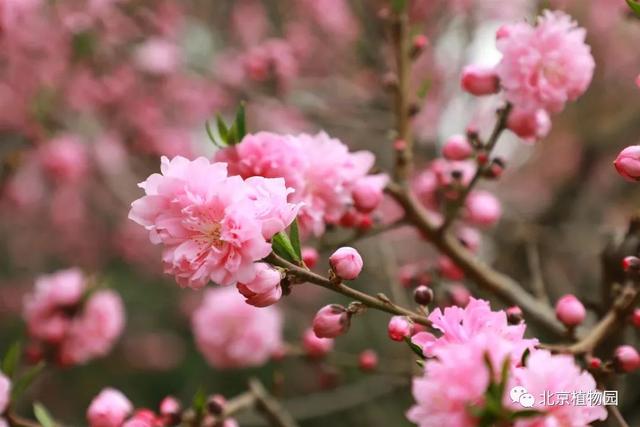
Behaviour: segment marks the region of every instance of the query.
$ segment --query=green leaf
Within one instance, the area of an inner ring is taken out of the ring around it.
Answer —
[[[47,409],[40,403],[36,402],[33,406],[34,415],[42,427],[55,427],[55,423],[52,417]]]
[[[241,102],[236,114],[235,124],[237,132],[238,142],[242,140],[246,134],[246,122],[245,103]]]
[[[202,386],[200,386],[193,397],[192,406],[198,416],[204,413],[207,397],[205,392]]]
[[[229,145],[229,131],[226,125],[222,119],[220,115],[216,115],[216,121],[218,130],[218,134],[219,134],[223,144],[225,145]]]
[[[233,146],[237,144],[239,142],[238,137],[238,131],[236,123],[233,123],[228,133],[228,139],[227,141],[228,145]]]
[[[636,16],[640,18],[640,3],[639,3],[634,0],[626,0],[627,3],[630,8]]]
[[[210,140],[216,147],[220,148],[224,148],[224,146],[220,144],[215,136],[212,131],[210,125],[208,121],[205,121],[205,128],[208,136]]]
[[[71,42],[72,46],[72,50],[74,59],[87,59],[93,56],[96,46],[96,37],[92,32],[88,31],[83,31],[77,33],[73,35]]]
[[[36,377],[43,369],[45,365],[45,362],[41,362],[36,365],[32,367],[28,370],[15,381],[12,388],[11,393],[11,400],[14,401],[18,400],[24,392],[31,384]]]
[[[395,13],[399,13],[403,11],[404,11],[407,6],[407,0],[392,0],[391,3],[392,9]]]
[[[21,346],[19,342],[15,342],[7,351],[4,356],[0,370],[7,376],[11,378],[15,372],[21,357]]]
[[[289,230],[290,236],[290,240],[294,250],[297,256],[300,261],[302,258],[301,251],[301,247],[299,233],[299,229],[297,219],[294,219],[291,225]]]
[[[298,256],[287,234],[283,232],[280,232],[273,236],[272,241],[272,248],[275,253],[289,261],[294,263],[299,264],[301,260]]]
[[[506,357],[502,365],[501,375],[500,379],[500,383],[498,385],[498,397],[501,399],[504,394],[508,379],[508,375],[509,371],[510,363],[511,362],[509,357]]]
[[[410,337],[405,337],[404,340],[412,351],[422,359],[424,359],[424,356],[423,351],[421,347],[412,342]]]

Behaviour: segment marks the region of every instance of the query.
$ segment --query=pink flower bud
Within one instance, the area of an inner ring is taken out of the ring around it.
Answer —
[[[557,318],[566,326],[576,326],[583,322],[586,316],[586,310],[582,303],[573,295],[569,294],[564,296],[558,300],[555,309]]]
[[[181,403],[175,397],[171,396],[167,396],[160,402],[159,410],[160,414],[169,420],[176,420],[176,415],[180,414],[182,407]]]
[[[0,415],[4,412],[8,406],[10,400],[11,382],[1,371],[0,374]]]
[[[614,162],[614,166],[619,174],[628,181],[635,182],[640,180],[640,145],[628,146],[620,152]]]
[[[491,68],[474,65],[468,65],[463,70],[461,80],[461,85],[462,89],[471,94],[477,96],[488,95],[496,93],[499,91],[499,80],[494,68]]]
[[[640,88],[640,75],[639,73],[635,80],[635,83],[638,88]]]
[[[154,412],[147,408],[137,409],[132,417],[123,424],[122,427],[154,427],[158,424],[158,420]]]
[[[442,149],[442,153],[444,157],[448,160],[464,160],[470,157],[473,151],[473,148],[465,136],[461,135],[453,135],[446,141]]]
[[[133,408],[131,403],[124,394],[117,390],[112,388],[105,388],[93,399],[87,411],[87,419],[90,427],[120,427],[128,415],[132,412]]]
[[[505,310],[507,317],[508,323],[512,325],[520,324],[523,320],[523,314],[521,309],[517,306],[513,306],[511,307],[510,307]]]
[[[357,250],[351,247],[341,247],[334,252],[330,257],[329,260],[331,268],[338,278],[348,280],[353,280],[357,278],[363,267],[363,261]]]
[[[640,328],[640,308],[635,308],[631,316],[631,322],[636,328]]]
[[[498,28],[497,32],[496,33],[496,39],[499,40],[508,36],[510,32],[510,25],[506,24]]]
[[[378,357],[376,352],[370,349],[367,349],[360,353],[358,361],[359,367],[362,371],[366,372],[370,372],[376,369],[378,362]]]
[[[314,333],[313,329],[309,328],[304,332],[302,340],[302,345],[305,352],[309,357],[318,358],[323,357],[333,349],[334,344],[334,340],[330,338],[320,338]]]
[[[343,306],[332,304],[333,305],[328,305],[320,309],[315,316],[313,322],[313,330],[316,336],[320,338],[334,338],[347,332],[350,325],[350,314]]]
[[[635,348],[629,345],[622,345],[616,349],[614,354],[614,358],[616,365],[621,371],[629,373],[634,371],[640,368],[640,356]]]
[[[592,369],[600,369],[602,365],[602,361],[600,358],[591,356],[587,356],[586,359],[588,366]]]
[[[412,333],[412,325],[406,317],[402,316],[393,316],[390,320],[388,326],[388,334],[389,338],[395,341],[403,341],[405,337],[409,337]]]
[[[492,226],[499,220],[502,214],[502,211],[500,203],[492,193],[481,190],[474,191],[467,197],[466,204],[466,217],[468,221],[477,226]]]
[[[469,291],[464,285],[460,284],[453,284],[448,288],[447,293],[450,300],[452,304],[461,307],[466,307],[470,300],[471,296]]]
[[[551,129],[551,120],[548,113],[544,109],[539,109],[535,111],[531,111],[515,108],[510,113],[507,120],[507,127],[518,136],[528,142],[534,142],[545,137]]]
[[[282,297],[282,289],[280,285],[282,278],[281,272],[265,263],[255,263],[255,269],[256,275],[254,279],[247,283],[237,283],[237,290],[245,297],[248,304],[258,307],[265,307],[275,303]]]
[[[383,199],[383,191],[388,181],[388,177],[383,174],[379,175],[368,175],[358,180],[354,185],[352,191],[352,196],[356,209],[364,213],[368,213],[374,210],[379,206]]]
[[[302,258],[304,263],[309,269],[313,269],[316,265],[318,261],[319,257],[319,253],[315,248],[309,247],[303,247],[301,251]]]
[[[441,275],[450,280],[462,280],[464,277],[464,271],[459,268],[449,257],[443,256],[438,257],[438,268]]]

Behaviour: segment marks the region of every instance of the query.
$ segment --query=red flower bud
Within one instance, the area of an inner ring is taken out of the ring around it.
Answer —
[[[640,367],[640,356],[635,348],[629,345],[623,345],[618,347],[615,351],[614,356],[614,361],[618,369],[624,372],[629,373],[634,371]]]
[[[315,316],[312,324],[315,335],[320,338],[334,338],[347,332],[350,325],[350,314],[345,307],[335,304],[328,305],[320,309]]]
[[[555,308],[556,316],[564,325],[573,327],[578,325],[583,322],[586,316],[586,311],[584,305],[573,295],[569,294],[564,296],[558,300]]]
[[[477,96],[488,95],[496,93],[499,91],[499,79],[494,68],[490,68],[473,65],[466,66],[462,72],[461,83],[462,89],[471,94]]]
[[[378,364],[378,357],[376,352],[370,349],[367,349],[360,353],[358,363],[359,361],[359,367],[362,371],[366,372],[370,372],[376,369]]]
[[[389,338],[395,341],[403,341],[405,337],[411,336],[412,332],[412,325],[406,317],[402,316],[393,316],[390,320],[388,327],[388,334]]]

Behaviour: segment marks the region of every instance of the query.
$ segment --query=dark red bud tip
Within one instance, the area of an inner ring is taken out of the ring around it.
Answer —
[[[596,357],[588,357],[587,359],[587,363],[590,369],[600,369],[602,365],[602,361],[600,358]]]
[[[483,152],[479,152],[477,156],[477,161],[478,165],[484,165],[487,163],[489,158],[488,157],[487,153]]]
[[[432,289],[424,285],[420,285],[415,289],[414,294],[414,301],[418,304],[424,306],[430,304],[433,300],[434,294]]]
[[[628,272],[634,270],[640,270],[640,260],[638,257],[632,256],[628,256],[624,258],[622,262],[622,266],[625,272]]]
[[[507,318],[509,324],[514,325],[521,323],[524,320],[522,310],[517,306],[514,306],[510,307],[506,310]]]

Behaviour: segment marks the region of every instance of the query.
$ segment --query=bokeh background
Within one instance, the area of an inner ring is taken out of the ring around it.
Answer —
[[[383,0],[2,0],[0,14],[0,353],[23,336],[22,300],[40,274],[76,265],[120,292],[126,305],[128,327],[111,355],[80,367],[47,369],[25,400],[41,400],[59,420],[81,426],[86,406],[99,390],[108,385],[122,389],[136,405],[154,407],[168,393],[188,402],[199,387],[231,397],[245,390],[248,377],[258,376],[280,396],[302,425],[409,426],[403,415],[411,402],[409,376],[414,364],[406,347],[386,339],[387,316],[371,311],[354,321],[350,334],[337,340],[337,352],[322,363],[290,358],[255,369],[222,371],[209,367],[195,348],[188,318],[203,293],[181,289],[161,271],[159,249],[150,244],[144,230],[126,219],[130,203],[141,194],[136,184],[158,168],[160,155],[211,156],[215,149],[207,137],[203,123],[219,114],[231,120],[239,102],[246,101],[249,131],[267,130],[285,133],[326,131],[355,149],[372,150],[382,171],[392,166],[393,119],[391,94],[385,89],[393,63]],[[473,98],[459,90],[459,70],[468,63],[493,64],[500,58],[494,46],[494,32],[502,23],[533,19],[542,8],[566,9],[586,29],[596,62],[595,78],[586,95],[553,120],[553,130],[545,140],[529,146],[507,132],[497,150],[509,165],[502,179],[487,186],[502,201],[504,214],[498,226],[483,233],[481,256],[533,288],[542,283],[550,302],[567,292],[574,292],[592,307],[592,321],[603,307],[601,253],[608,243],[623,233],[638,202],[638,188],[619,179],[611,164],[620,148],[640,141],[640,91],[633,82],[640,69],[640,21],[630,15],[623,0],[562,1],[498,0],[409,0],[412,34],[425,34],[430,42],[415,61],[412,72],[417,171],[436,155],[442,140],[472,124],[485,132],[491,127],[497,100]],[[411,300],[411,293],[399,280],[404,265],[417,262],[432,266],[438,256],[412,231],[403,229],[353,243],[364,254],[366,271],[353,285],[371,293],[384,292],[400,302]],[[344,298],[310,286],[302,286],[278,304],[285,313],[285,337],[295,345],[317,309],[329,302],[349,303]],[[615,385],[621,392],[623,413],[632,425],[640,425],[640,379],[638,373]],[[324,271],[329,251],[354,232],[337,228],[309,244],[322,249],[318,271]],[[382,374],[362,374],[353,363],[357,354],[368,347],[380,353]],[[60,170],[46,161],[57,156],[81,156],[72,170]],[[437,302],[445,303],[455,282],[436,280]],[[257,425],[262,421],[250,415],[240,416],[241,425]],[[637,330],[627,329],[625,340],[637,343]],[[464,281],[474,295],[491,298]],[[545,332],[531,327],[531,334],[545,338]],[[391,203],[380,214],[391,214]]]

